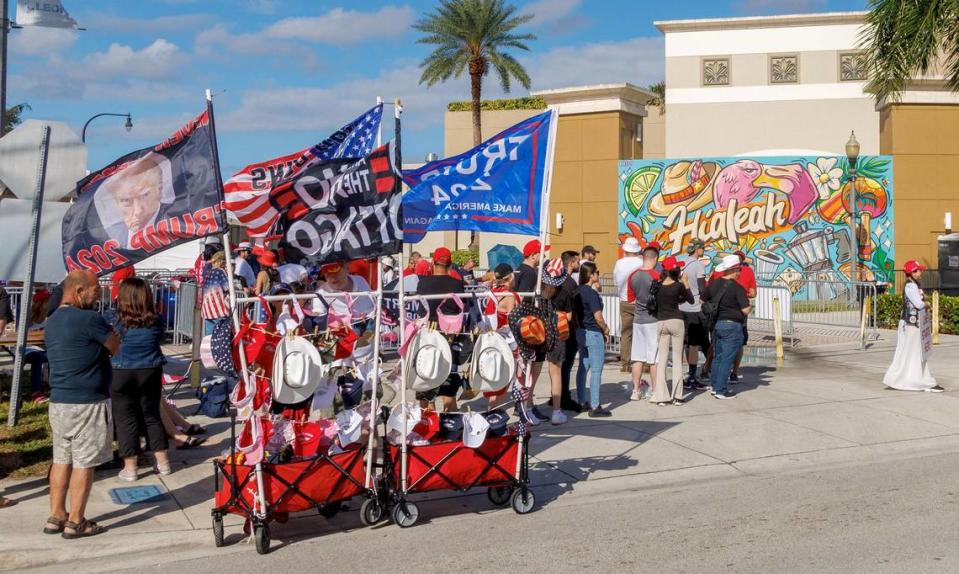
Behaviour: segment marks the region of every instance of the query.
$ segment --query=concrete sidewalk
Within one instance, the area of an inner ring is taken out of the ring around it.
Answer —
[[[718,401],[705,394],[696,395],[684,406],[659,407],[646,402],[628,402],[628,385],[614,364],[606,366],[602,398],[612,406],[612,419],[591,419],[581,414],[563,426],[542,425],[534,429],[532,484],[542,510],[572,498],[603,496],[626,489],[649,488],[758,474],[777,474],[959,450],[959,337],[945,337],[932,358],[932,370],[948,393],[905,393],[884,389],[880,379],[892,356],[895,333],[884,333],[884,339],[864,352],[843,347],[796,352],[780,367],[756,365],[746,368],[736,401]],[[255,552],[250,544],[233,544],[221,549],[213,548],[210,513],[213,484],[211,458],[228,446],[228,421],[205,421],[213,434],[207,444],[195,451],[173,451],[175,474],[161,478],[149,473],[135,485],[157,485],[171,495],[159,503],[123,506],[110,501],[109,489],[132,485],[119,481],[112,472],[98,475],[87,514],[111,530],[104,535],[71,542],[40,533],[48,509],[44,479],[5,484],[7,496],[19,501],[17,506],[0,511],[0,569],[42,568],[99,571],[230,552]],[[281,541],[325,537],[334,545],[339,531],[363,528],[357,516],[358,500],[331,521],[311,514],[273,528],[273,537]],[[513,511],[494,509],[480,488],[470,495],[445,492],[422,496],[420,528],[430,529],[430,518]],[[241,540],[240,519],[227,520],[227,543]],[[386,523],[370,530],[381,541],[397,526]],[[543,380],[537,394],[544,398],[549,381]],[[485,401],[478,398],[475,408],[483,408]]]

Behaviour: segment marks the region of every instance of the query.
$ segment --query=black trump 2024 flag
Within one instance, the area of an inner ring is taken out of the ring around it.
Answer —
[[[392,142],[372,151],[368,156],[358,159],[335,159],[319,162],[297,174],[292,178],[274,186],[270,194],[283,209],[283,246],[288,261],[305,265],[373,258],[398,253],[402,244],[401,212],[402,194],[399,174],[395,160],[395,149]]]
[[[162,143],[127,154],[99,171],[92,173],[77,184],[77,199],[64,216],[62,224],[63,256],[68,270],[87,269],[101,275],[126,267],[181,243],[223,232],[224,224],[221,206],[222,195],[216,184],[211,128],[208,112],[204,111]]]

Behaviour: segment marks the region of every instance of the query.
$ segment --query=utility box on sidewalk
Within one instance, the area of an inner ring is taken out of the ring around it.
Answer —
[[[949,295],[959,295],[959,233],[939,236],[938,241],[938,265],[940,276],[940,290],[942,294]]]

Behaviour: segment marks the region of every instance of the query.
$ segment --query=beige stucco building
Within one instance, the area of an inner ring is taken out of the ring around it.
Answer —
[[[737,156],[843,154],[850,131],[855,131],[863,155],[893,154],[895,254],[896,265],[917,257],[936,267],[936,238],[943,233],[945,213],[959,214],[959,196],[952,181],[959,168],[959,98],[946,87],[943,74],[937,70],[911,83],[896,102],[877,102],[866,90],[866,69],[858,39],[865,23],[865,12],[656,22],[665,37],[666,79],[665,108],[647,104],[654,94],[626,83],[533,92],[560,112],[549,223],[553,255],[591,243],[601,250],[601,271],[610,271],[617,247],[617,162],[623,159],[696,158]],[[469,112],[447,112],[444,154],[458,154],[473,145]],[[483,112],[484,138],[541,111],[537,110]],[[521,245],[524,239],[483,234],[479,243],[482,258],[491,246],[503,242]],[[432,234],[421,246],[424,253],[441,243],[454,246],[455,234]],[[457,242],[463,248],[469,241],[465,233]]]

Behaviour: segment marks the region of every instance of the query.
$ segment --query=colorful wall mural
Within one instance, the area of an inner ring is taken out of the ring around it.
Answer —
[[[706,255],[713,259],[740,250],[746,253],[760,281],[786,287],[796,294],[811,277],[821,282],[842,282],[850,280],[853,260],[849,208],[851,180],[846,157],[733,157],[678,160],[630,160],[619,162],[619,243],[634,235],[644,246],[655,239],[663,248],[663,254],[681,254],[690,240],[697,237],[706,243]],[[856,182],[859,265],[858,280],[892,282],[894,265],[892,160],[890,156],[860,157]]]

